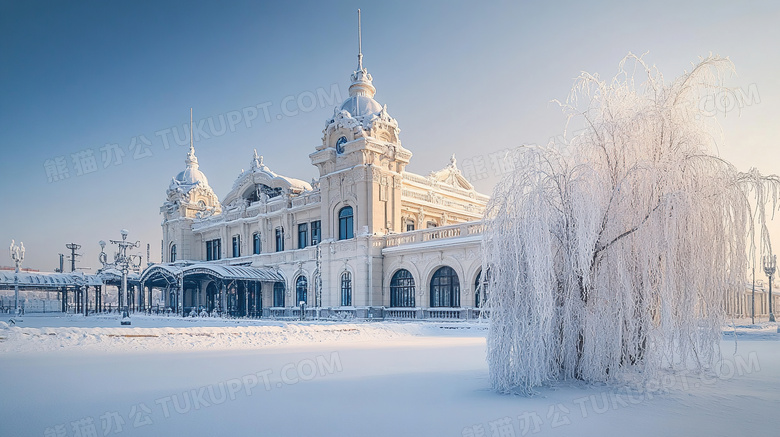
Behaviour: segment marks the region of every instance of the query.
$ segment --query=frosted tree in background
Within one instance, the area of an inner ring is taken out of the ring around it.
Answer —
[[[718,359],[725,292],[743,287],[749,264],[748,255],[756,222],[761,231],[762,251],[771,251],[765,225],[767,208],[776,211],[780,182],[777,176],[762,176],[755,169],[743,174],[715,154],[720,132],[714,118],[705,116],[700,108],[701,97],[721,90],[724,75],[732,71],[731,61],[717,57],[706,58],[669,84],[640,58],[630,55],[621,62],[619,74],[609,82],[584,72],[578,79],[568,100],[562,104],[571,125],[581,123],[585,129],[564,149],[523,147],[512,157],[517,170],[497,185],[487,210],[483,248],[489,276],[490,333],[487,341],[491,386],[500,391],[532,392],[534,387],[553,380],[576,379],[606,383],[628,372],[650,378],[658,369],[696,366],[704,369]]]

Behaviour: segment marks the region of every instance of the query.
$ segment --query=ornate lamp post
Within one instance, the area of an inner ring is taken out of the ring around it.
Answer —
[[[23,260],[24,260],[25,250],[24,246],[22,242],[17,246],[13,239],[10,248],[10,255],[15,264],[14,289],[15,292],[14,297],[14,305],[15,309],[14,313],[17,318],[21,316],[21,310],[19,306],[19,287],[18,282],[19,280],[18,275],[20,271],[20,267]]]
[[[321,313],[322,301],[322,263],[321,246],[317,243],[316,250],[316,275],[314,279],[315,281],[315,304],[317,308],[317,317],[319,318]]]
[[[773,276],[776,270],[777,260],[777,255],[763,257],[763,263],[764,271],[768,277],[769,285],[769,322],[775,322],[775,318],[773,313],[772,290],[772,284]]]
[[[119,245],[119,251],[115,254],[113,263],[107,263],[107,256],[104,250],[106,244],[102,239],[99,243],[101,247],[101,252],[99,256],[99,260],[105,269],[111,267],[121,270],[122,274],[122,288],[120,302],[122,306],[122,316],[121,325],[131,325],[128,309],[129,307],[129,296],[127,290],[127,276],[130,269],[137,270],[140,266],[143,258],[139,255],[127,255],[127,249],[138,248],[141,242],[138,241],[134,243],[127,241],[128,231],[123,228],[120,232],[122,237],[122,241],[112,240],[108,240],[113,244]]]

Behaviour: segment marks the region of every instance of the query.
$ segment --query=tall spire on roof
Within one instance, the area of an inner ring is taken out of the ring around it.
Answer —
[[[359,71],[363,69],[362,60],[362,42],[361,19],[361,12],[359,8],[358,11],[358,44],[359,48],[358,59],[358,66],[357,70]]]
[[[351,76],[351,80],[352,82],[349,88],[349,96],[363,96],[373,98],[376,91],[372,84],[372,77],[364,67],[362,60],[362,35],[361,12],[358,8],[358,46],[359,50],[358,57],[358,66],[356,71]]]
[[[190,109],[190,147],[189,151],[185,160],[185,164],[189,167],[193,167],[197,169],[198,167],[198,160],[195,154],[193,138],[193,133],[192,110],[192,106]]]

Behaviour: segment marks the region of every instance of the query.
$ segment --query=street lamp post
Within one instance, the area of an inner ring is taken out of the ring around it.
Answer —
[[[316,275],[314,279],[315,281],[315,304],[317,308],[317,317],[319,318],[321,314],[322,300],[322,261],[321,248],[319,244],[317,244],[316,249]]]
[[[751,306],[751,314],[752,324],[755,324],[755,263],[753,263],[752,276],[752,285]]]
[[[769,322],[775,322],[775,318],[773,313],[772,290],[772,284],[773,276],[776,270],[777,260],[777,255],[773,255],[769,256],[765,256],[763,259],[763,265],[765,273],[768,277],[769,287]]]
[[[13,239],[10,248],[10,255],[15,264],[14,289],[14,306],[15,308],[14,313],[16,318],[21,317],[21,310],[19,306],[19,286],[18,284],[19,280],[18,276],[20,272],[20,267],[23,260],[24,260],[25,250],[24,246],[22,242],[17,246]]]
[[[134,243],[127,241],[128,231],[123,228],[120,232],[122,237],[122,241],[114,240],[108,240],[113,244],[119,245],[119,251],[115,254],[113,263],[107,263],[107,256],[104,250],[106,244],[102,239],[99,243],[101,247],[101,252],[99,256],[99,260],[104,268],[112,267],[119,269],[122,273],[122,280],[121,293],[119,305],[122,305],[122,314],[121,325],[130,325],[129,308],[129,295],[127,291],[127,277],[130,269],[137,270],[140,266],[143,258],[139,255],[127,254],[127,249],[138,248],[141,242],[138,241]]]

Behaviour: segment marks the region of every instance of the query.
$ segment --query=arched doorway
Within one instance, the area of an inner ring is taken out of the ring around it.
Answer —
[[[296,305],[300,305],[300,302],[306,302],[308,305],[307,297],[308,285],[307,280],[305,276],[299,276],[296,281]]]
[[[206,308],[208,312],[213,311],[216,307],[219,297],[219,292],[215,282],[211,281],[208,285],[206,291]]]
[[[443,266],[436,271],[431,279],[430,288],[430,307],[460,307],[460,290],[459,279],[455,270],[448,266]]]
[[[390,283],[390,307],[415,307],[415,283],[412,275],[407,269],[400,269],[394,273]]]

